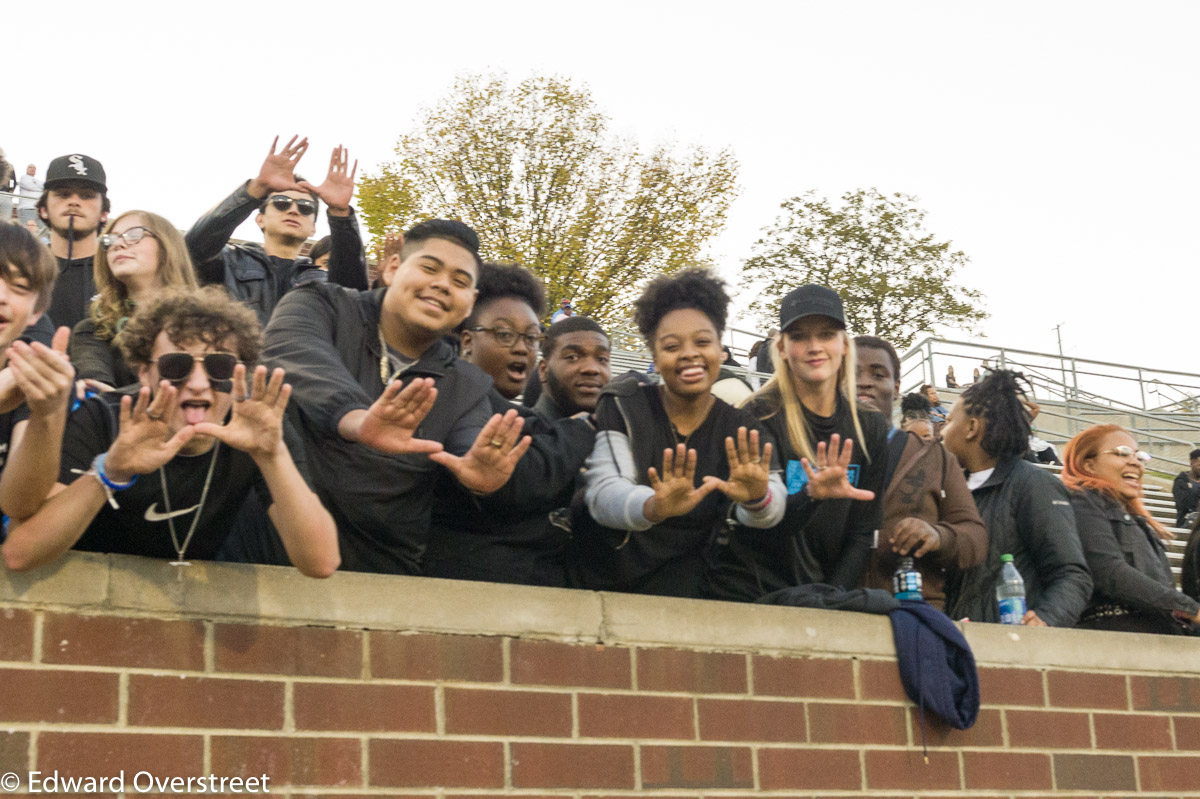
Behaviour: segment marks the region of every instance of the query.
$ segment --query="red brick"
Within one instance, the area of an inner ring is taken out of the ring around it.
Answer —
[[[808,710],[810,740],[814,743],[889,744],[908,745],[906,708],[895,706],[809,703]]]
[[[212,772],[220,776],[239,777],[251,777],[266,774],[275,785],[337,786],[362,784],[360,741],[349,738],[322,738],[247,736],[213,736],[211,745]]]
[[[693,699],[689,698],[661,696],[606,694],[578,694],[579,733],[581,737],[593,738],[670,739],[695,739]]]
[[[1030,669],[998,668],[978,668],[980,686],[981,702],[986,705],[1011,705],[1046,706],[1042,672]]]
[[[29,611],[11,608],[0,608],[0,661],[28,661],[32,659],[34,614]]]
[[[1020,711],[1012,709],[1005,711],[1008,725],[1010,746],[1016,748],[1077,749],[1092,749],[1092,736],[1087,713],[1078,713],[1051,711]]]
[[[500,682],[503,677],[502,639],[497,637],[477,637],[458,635],[407,634],[371,631],[370,636],[370,670],[372,677],[388,679],[441,680],[464,682]]]
[[[421,787],[504,788],[504,755],[502,743],[435,740],[387,740],[375,739],[370,742],[369,756],[370,768],[370,785],[374,787]]]
[[[643,788],[648,789],[728,789],[753,787],[753,772],[751,750],[747,747],[701,746],[643,746],[640,751]]]
[[[859,663],[862,698],[870,700],[892,700],[905,702],[909,701],[900,679],[896,661],[873,661],[867,660]]]
[[[1094,713],[1093,718],[1097,749],[1146,750],[1172,750],[1170,722],[1167,716]]]
[[[632,746],[609,745],[526,743],[519,742],[511,744],[512,784],[514,788],[608,788],[629,790],[634,788],[634,759]]]
[[[765,741],[802,743],[806,741],[805,708],[802,702],[794,702],[700,699],[698,703],[700,730],[700,739],[708,741]]]
[[[214,658],[216,671],[354,678],[362,676],[362,633],[330,628],[221,624],[214,628]]]
[[[928,751],[928,763],[925,762],[920,748],[906,750],[866,751],[867,786],[873,790],[955,790],[961,788],[958,756],[957,752],[941,751]]]
[[[1050,671],[1047,675],[1050,707],[1059,708],[1090,708],[1116,710],[1124,710],[1129,708],[1125,675],[1093,674],[1078,672]]]
[[[786,696],[854,699],[853,667],[851,660],[769,657],[755,655],[752,659],[754,694],[762,696]]]
[[[30,733],[23,732],[0,731],[0,773],[15,772],[23,774],[27,771],[30,739]]]
[[[974,725],[966,730],[958,730],[951,727],[930,713],[926,715],[925,732],[925,743],[930,746],[981,747],[1004,746],[1001,711],[987,708],[980,710]],[[911,739],[914,745],[921,745],[920,710],[914,707],[909,709],[911,732]]]
[[[1200,750],[1200,717],[1192,717],[1174,716],[1173,720],[1176,748],[1180,750]]]
[[[116,721],[118,710],[118,675],[114,673],[83,672],[43,669],[0,669],[0,721],[12,722],[65,723],[110,723]]]
[[[1066,754],[1054,754],[1054,768],[1058,791],[1078,790],[1121,791],[1136,791],[1138,787],[1133,756],[1117,755]],[[1194,764],[1193,760],[1193,777],[1192,786],[1195,787]]]
[[[474,734],[485,735],[571,737],[573,718],[571,694],[557,693],[449,688],[445,688],[445,721],[447,734]]]
[[[969,752],[963,752],[965,786],[968,790],[981,789],[1037,790],[1054,788],[1049,755],[1044,754],[995,752]]]
[[[433,687],[398,685],[308,683],[295,683],[293,698],[294,716],[297,729],[318,730],[377,732],[388,731],[435,732],[436,726]]]
[[[1140,776],[1141,788],[1142,792],[1191,792],[1196,790],[1198,785],[1197,770],[1197,759],[1193,756],[1143,756],[1137,758],[1138,771]]]
[[[733,693],[742,694],[747,693],[746,656],[737,654],[698,652],[668,649],[638,649],[638,688],[643,691],[682,691],[702,693]]]
[[[203,622],[192,621],[47,613],[43,625],[42,660],[47,663],[204,671],[204,630]]]
[[[158,777],[179,776],[193,776],[201,774],[203,755],[203,737],[198,735],[41,732],[38,737],[37,769],[47,772],[57,769],[62,775],[87,776],[114,775],[124,769],[129,786],[136,772],[147,771]]]
[[[760,788],[764,790],[795,789],[846,790],[859,790],[862,786],[862,780],[859,754],[857,750],[804,749],[759,748],[758,753]]]
[[[514,683],[607,688],[632,688],[630,649],[593,645],[570,645],[554,642],[514,640],[511,645],[510,656],[511,678]]]
[[[281,729],[283,724],[284,685],[280,682],[194,677],[131,675],[129,685],[128,719],[131,725],[244,729]]]
[[[1134,710],[1159,710],[1189,712],[1200,712],[1200,678],[1131,676],[1130,680]]]

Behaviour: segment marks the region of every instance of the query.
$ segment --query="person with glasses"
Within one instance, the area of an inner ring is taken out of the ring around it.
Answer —
[[[91,304],[88,317],[77,324],[72,333],[69,353],[80,380],[92,391],[108,391],[137,382],[137,373],[126,364],[114,340],[140,302],[144,302],[167,288],[197,289],[195,273],[182,236],[166,219],[150,212],[135,210],[125,212],[108,225],[107,232],[100,237],[98,250],[94,260],[94,282],[98,292]]]
[[[184,569],[194,560],[217,559],[236,515],[250,491],[257,492],[295,567],[308,576],[329,576],[339,564],[335,523],[306,482],[301,446],[283,419],[292,389],[284,383],[284,370],[256,366],[262,338],[254,314],[217,288],[166,291],[140,305],[117,338],[127,362],[137,368],[140,385],[87,399],[67,420],[58,475],[44,503],[28,518],[14,518],[2,553],[9,568],[19,572],[49,563],[70,549],[165,558]]]
[[[1107,424],[1093,426],[1075,436],[1064,446],[1062,480],[1071,491],[1071,500],[1083,548],[1095,587],[1077,626],[1090,629],[1168,634],[1196,634],[1200,629],[1200,603],[1176,589],[1163,542],[1174,536],[1147,512],[1141,500],[1144,465],[1151,457],[1139,449],[1136,440],[1121,426]]]
[[[529,384],[544,338],[538,322],[546,307],[544,283],[530,271],[515,264],[484,263],[480,270],[475,306],[460,330],[461,358],[479,367],[493,379],[494,389],[489,395],[492,412],[502,414],[514,408],[524,420],[523,431],[533,437],[530,449],[517,464],[512,477],[501,489],[487,497],[476,497],[446,472],[439,476],[428,548],[425,552],[423,574],[436,577],[551,586],[566,586],[565,558],[569,535],[555,520],[565,518],[580,470],[592,449],[594,430],[585,413],[551,420],[516,402]]]
[[[256,177],[243,184],[227,198],[200,218],[186,234],[186,241],[201,283],[224,285],[234,297],[252,307],[264,327],[281,297],[297,285],[314,277],[303,273],[316,270],[310,259],[300,257],[301,248],[314,233],[320,199],[326,202],[332,242],[327,281],[355,289],[368,289],[365,255],[352,202],[357,161],[350,169],[347,149],[339,146],[333,150],[325,183],[315,187],[295,174],[295,167],[308,148],[308,141],[294,136],[278,153],[276,138]],[[256,210],[255,223],[263,232],[263,243],[229,244],[229,239],[240,224]]]

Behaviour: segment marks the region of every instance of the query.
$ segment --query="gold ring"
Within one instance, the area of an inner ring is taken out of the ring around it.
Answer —
[[[492,439],[489,443],[490,446],[497,448],[502,448],[504,444],[504,439],[498,437]]]
[[[147,418],[153,421],[157,421],[161,420],[162,416],[161,414],[156,416],[148,412],[147,410],[146,414]]]

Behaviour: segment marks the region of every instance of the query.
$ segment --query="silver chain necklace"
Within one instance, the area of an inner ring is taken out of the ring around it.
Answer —
[[[213,452],[199,502],[195,509],[195,515],[182,545],[180,545],[174,522],[174,517],[170,515],[172,511],[167,483],[165,476],[165,464],[159,468],[160,479],[171,539],[178,556],[177,561],[171,561],[171,565],[176,567],[191,566],[190,562],[185,560],[185,552],[193,537],[203,510],[210,487],[220,445],[220,441],[215,441]]]

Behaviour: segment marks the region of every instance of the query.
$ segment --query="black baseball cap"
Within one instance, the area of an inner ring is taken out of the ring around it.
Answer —
[[[783,299],[780,310],[780,329],[786,331],[795,321],[808,316],[819,315],[832,318],[844,328],[846,327],[842,300],[838,294],[830,288],[816,284],[807,284],[791,291]]]
[[[44,187],[48,190],[53,189],[60,183],[88,184],[103,194],[107,191],[105,171],[101,163],[92,157],[81,154],[72,154],[58,157],[52,160],[47,170]]]

